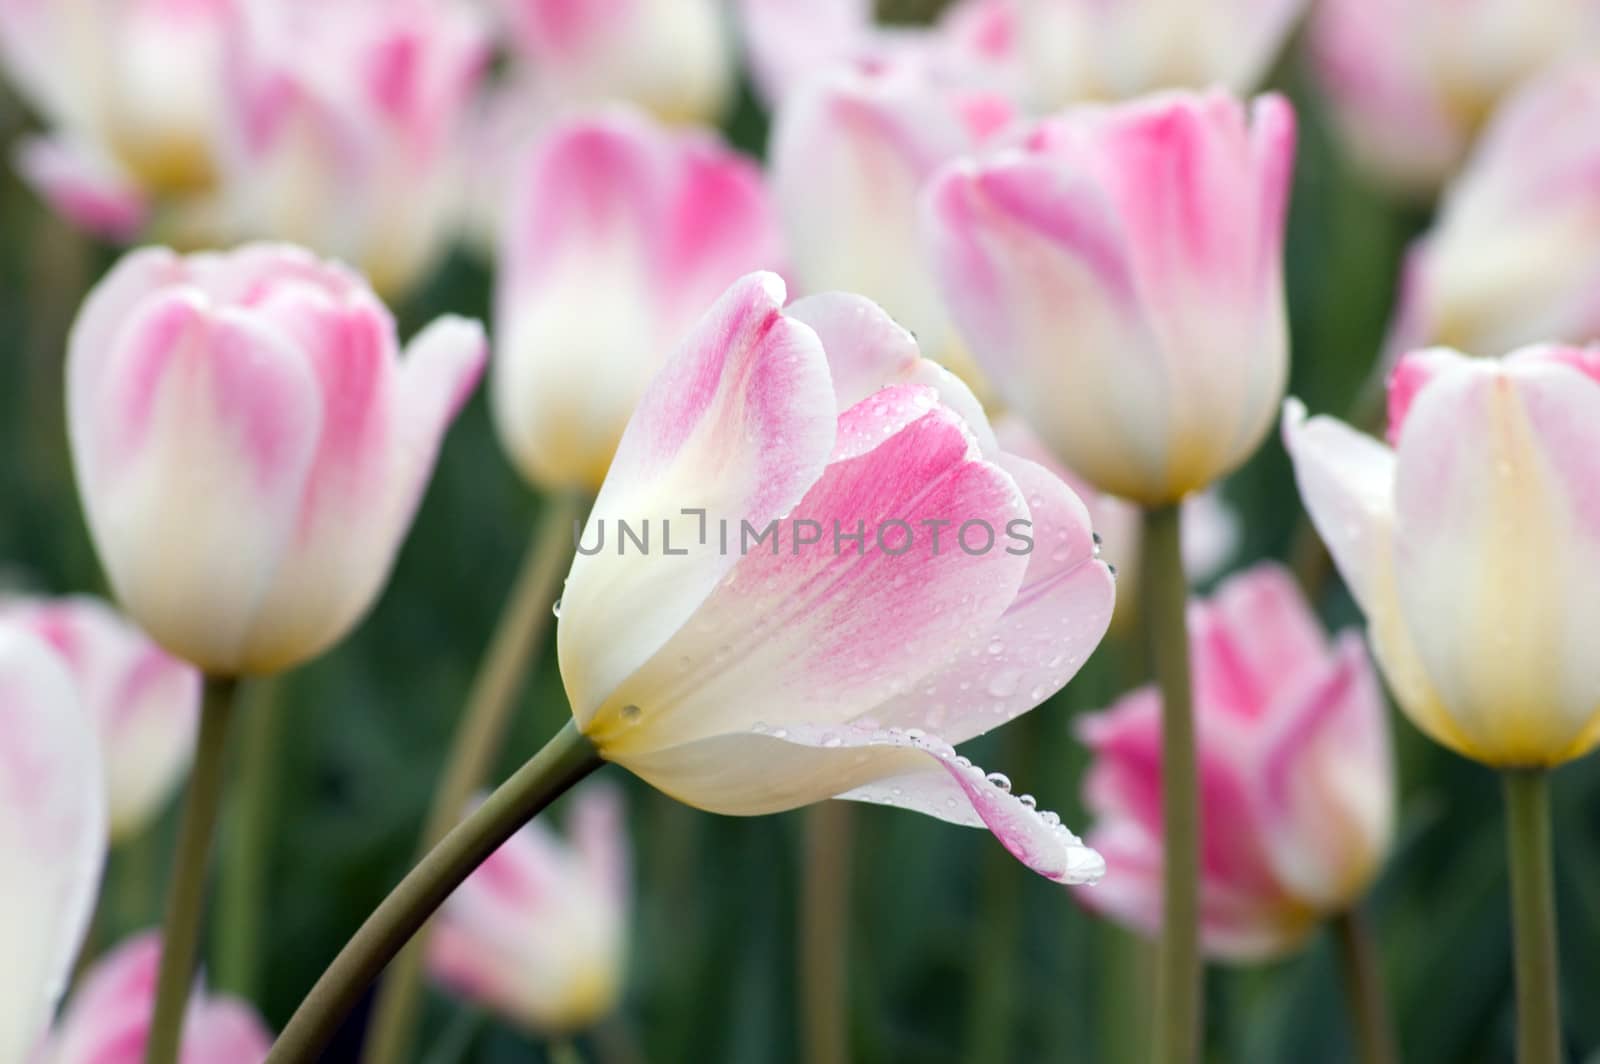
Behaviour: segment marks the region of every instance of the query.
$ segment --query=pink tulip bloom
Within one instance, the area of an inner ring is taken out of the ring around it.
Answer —
[[[160,936],[152,931],[128,940],[93,964],[72,996],[54,1032],[34,1064],[143,1064],[154,1006],[161,947]],[[241,1000],[224,996],[208,996],[198,991],[191,996],[182,1034],[179,1064],[259,1064],[270,1050],[272,1038],[253,1009]]]
[[[486,71],[490,44],[487,23],[463,0],[275,0],[248,6],[241,29],[229,37],[230,138],[225,163],[225,207],[232,230],[244,236],[292,241],[356,265],[385,297],[403,293],[427,275],[452,236],[460,214],[463,138],[470,105]]]
[[[0,1061],[23,1061],[43,1036],[65,987],[92,913],[106,851],[105,799],[93,726],[58,655],[22,625],[0,619],[0,855],[0,943],[4,943],[4,962],[0,967]]]
[[[1405,192],[1429,194],[1459,165],[1478,129],[1500,99],[1532,75],[1565,57],[1591,52],[1600,36],[1600,10],[1589,0],[1414,0],[1400,5],[1381,0],[1321,0],[1314,7],[1307,34],[1312,58],[1349,147],[1368,171]]]
[[[504,447],[525,477],[544,486],[598,487],[637,402],[653,373],[727,285],[751,269],[775,266],[780,253],[777,226],[759,168],[706,131],[671,131],[632,109],[612,108],[565,121],[540,141],[519,171],[511,222],[506,231],[495,298],[496,348],[491,384],[492,411]]]
[[[1539,77],[1509,99],[1489,124],[1463,170],[1446,189],[1434,227],[1410,250],[1398,309],[1388,346],[1393,356],[1437,342],[1477,354],[1500,352],[1547,339],[1578,343],[1600,338],[1600,187],[1593,178],[1600,169],[1600,64],[1562,67]]]
[[[710,310],[651,385],[629,425],[599,495],[567,581],[558,630],[559,663],[576,723],[602,754],[682,802],[736,816],[776,812],[835,797],[893,805],[992,831],[1026,865],[1062,883],[1093,880],[1102,868],[1097,855],[998,775],[987,777],[951,747],[1026,712],[1061,687],[1102,638],[1113,607],[1113,577],[1097,558],[1084,505],[1059,478],[1000,449],[976,399],[954,376],[918,355],[914,339],[868,299],[843,293],[812,296],[784,310],[784,284],[770,273],[738,280]],[[630,544],[619,522],[654,536],[647,551]]]
[[[192,667],[166,654],[134,626],[97,599],[83,596],[54,600],[0,601],[0,615],[23,624],[52,646],[69,666],[81,701],[95,723],[99,737],[112,841],[131,838],[146,826],[172,794],[189,767],[195,742],[200,696],[200,676]]]
[[[274,672],[304,661],[345,635],[376,597],[425,487],[442,434],[480,375],[486,344],[479,324],[444,316],[415,337],[402,360],[392,318],[359,276],[287,245],[251,245],[226,254],[177,255],[165,249],[146,249],[127,255],[89,295],[72,329],[67,360],[68,419],[75,469],[92,537],[119,603],[164,649],[208,671],[221,674]]]
[[[606,785],[591,784],[576,791],[564,840],[538,820],[519,831],[467,879],[440,909],[428,941],[428,967],[435,978],[468,999],[489,1007],[531,1033],[558,1034],[582,1029],[605,1017],[617,1005],[624,983],[630,892],[628,877],[629,851],[619,794]]]
[[[735,81],[731,34],[719,0],[498,0],[514,52],[527,62],[534,98],[547,106],[618,101],[630,102],[668,121],[715,122],[730,102]]]
[[[1200,894],[1202,947],[1210,956],[1228,960],[1257,960],[1285,953],[1300,945],[1322,919],[1352,906],[1368,888],[1390,846],[1394,818],[1395,782],[1384,702],[1359,636],[1349,632],[1330,644],[1287,571],[1269,563],[1226,580],[1211,600],[1192,603],[1189,618],[1203,815]],[[1103,887],[1080,895],[1089,906],[1145,933],[1159,933],[1161,920],[1160,695],[1152,686],[1127,695],[1111,709],[1081,718],[1078,731],[1095,755],[1083,793],[1097,821],[1087,840],[1104,854],[1109,869]]]
[[[1600,349],[1544,346],[1521,349],[1499,360],[1471,359],[1443,348],[1414,353],[1401,361],[1390,383],[1390,447],[1326,416],[1309,419],[1294,399],[1285,406],[1284,433],[1305,505],[1366,618],[1374,654],[1399,705],[1425,734],[1461,754],[1498,768],[1549,766],[1583,755],[1600,741],[1600,659],[1593,651],[1595,631],[1600,631],[1600,527],[1595,520],[1595,478],[1589,457],[1600,453]]]
[[[1170,504],[1231,472],[1257,449],[1285,387],[1288,360],[1281,244],[1294,152],[1294,117],[1286,101],[1271,95],[1258,98],[1250,112],[1232,96],[1165,94],[1126,105],[1081,108],[1040,123],[1008,147],[948,165],[933,179],[924,201],[925,236],[947,307],[990,383],[1066,464],[1101,490],[1147,506]]]

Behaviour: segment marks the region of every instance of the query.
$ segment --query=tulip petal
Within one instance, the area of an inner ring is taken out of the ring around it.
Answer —
[[[57,214],[75,226],[104,239],[121,242],[130,240],[147,222],[151,207],[138,184],[110,160],[100,159],[81,145],[44,137],[25,137],[16,153],[17,170]]]
[[[558,639],[561,669],[577,721],[586,724],[622,682],[676,633],[739,560],[707,543],[696,544],[703,520],[683,510],[700,510],[712,529],[725,520],[737,533],[744,521],[759,529],[793,508],[821,474],[835,438],[834,402],[824,353],[814,331],[783,316],[784,285],[774,274],[753,274],[735,283],[710,311],[651,385],[627,429],[589,519],[589,529],[649,521],[690,555],[623,561],[580,552],[569,574]]]
[[[798,299],[786,308],[785,315],[814,329],[826,351],[838,407],[841,413],[893,381],[903,379],[921,358],[915,337],[872,300],[852,292],[825,292]]]
[[[1225,583],[1209,601],[1192,605],[1189,620],[1192,644],[1195,699],[1248,718],[1266,710],[1274,693],[1309,670],[1319,669],[1327,653],[1327,643],[1317,618],[1311,612],[1291,573],[1281,566],[1264,563]]]
[[[89,717],[80,706],[65,667],[41,641],[10,623],[0,629],[0,854],[0,942],[5,942],[5,963],[0,966],[0,1060],[24,1061],[45,1032],[89,923],[106,851],[106,816],[97,745]]]

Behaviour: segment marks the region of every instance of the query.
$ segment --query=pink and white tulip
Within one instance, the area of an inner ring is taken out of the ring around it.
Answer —
[[[90,921],[106,851],[105,796],[93,726],[58,655],[21,624],[0,619],[0,855],[0,941],[6,945],[0,975],[0,1061],[24,1061],[45,1034]]]
[[[1593,652],[1594,633],[1600,629],[1600,523],[1594,510],[1600,448],[1600,349],[1527,347],[1498,360],[1471,359],[1443,348],[1414,353],[1401,360],[1390,384],[1390,447],[1325,416],[1307,420],[1303,406],[1291,399],[1285,410],[1284,432],[1304,503],[1366,619],[1375,655],[1399,705],[1425,734],[1461,754],[1496,767],[1550,766],[1581,756],[1600,741],[1600,660]]]
[[[549,1034],[578,1031],[607,1016],[618,1004],[624,984],[631,894],[628,876],[629,850],[619,793],[606,786],[592,784],[576,791],[563,839],[538,820],[526,826],[483,863],[447,900],[434,920],[428,943],[428,966],[434,978],[470,1000],[494,1010],[529,1032]]]
[[[1201,829],[1200,931],[1203,950],[1221,960],[1252,961],[1282,954],[1300,945],[1321,920],[1355,904],[1371,884],[1392,842],[1395,780],[1384,701],[1359,636],[1349,632],[1330,643],[1287,571],[1269,563],[1228,579],[1210,600],[1193,602],[1189,618],[1203,815]],[[1104,855],[1109,869],[1103,887],[1080,895],[1090,907],[1150,935],[1161,930],[1161,695],[1152,687],[1127,695],[1111,709],[1080,719],[1078,733],[1095,754],[1083,792],[1096,821],[1087,841]]]
[[[536,484],[595,490],[604,478],[619,440],[651,376],[727,285],[747,271],[778,264],[778,228],[759,168],[706,131],[671,131],[632,109],[612,108],[568,121],[550,131],[520,168],[511,224],[507,227],[495,297],[496,349],[491,382],[492,411],[502,443],[521,472]]]
[[[464,160],[462,150],[470,105],[488,66],[490,43],[487,21],[463,0],[286,0],[249,6],[242,30],[230,36],[230,138],[225,160],[225,208],[231,229],[242,236],[295,242],[356,265],[385,297],[401,294],[425,277],[451,239],[460,218]]]
[[[159,935],[148,932],[127,941],[93,964],[72,996],[48,1044],[36,1058],[33,1064],[143,1064],[154,1007],[161,946]],[[225,996],[207,996],[197,991],[191,998],[182,1033],[178,1064],[259,1064],[271,1049],[272,1038],[253,1009],[245,1001]]]
[[[1459,176],[1447,187],[1434,227],[1410,250],[1389,347],[1394,356],[1437,342],[1476,354],[1500,352],[1545,339],[1578,343],[1600,338],[1600,183],[1600,64],[1562,67],[1540,77],[1512,96],[1491,121]]]
[[[443,433],[482,371],[486,344],[478,323],[443,316],[414,338],[402,359],[392,317],[359,276],[288,245],[250,245],[229,253],[180,256],[163,248],[127,255],[88,296],[71,332],[67,364],[68,418],[75,468],[92,538],[120,605],[166,650],[213,674],[268,673],[290,667],[324,650],[351,629],[379,592],[426,484]]]
[[[72,223],[101,236],[125,241],[144,226],[157,205],[192,206],[212,190],[217,177],[219,145],[227,122],[221,100],[224,42],[237,0],[0,0],[0,61],[11,81],[49,126],[48,135],[24,139],[18,155],[19,169],[50,205]]]
[[[651,385],[621,442],[567,578],[558,633],[560,667],[576,722],[600,753],[682,802],[723,814],[763,815],[834,797],[895,805],[968,826],[986,826],[1027,866],[1062,883],[1097,879],[1102,862],[1055,818],[957,754],[953,746],[1023,714],[1064,685],[1099,641],[1113,613],[1113,577],[1096,555],[1084,505],[1059,478],[1000,449],[977,401],[955,376],[919,356],[912,336],[863,296],[824,293],[784,309],[785,287],[774,274],[755,274],[737,281],[711,309]],[[653,525],[653,554],[628,547],[618,522]]]
[[[1039,123],[1009,147],[948,165],[933,179],[924,203],[926,238],[947,307],[989,382],[1066,464],[1100,490],[1147,506],[1170,504],[1231,472],[1257,449],[1283,393],[1289,365],[1281,249],[1294,150],[1294,114],[1279,96],[1261,96],[1250,111],[1230,95],[1166,94],[1124,105],[1081,108]]]
[[[190,766],[195,741],[200,699],[200,675],[191,667],[165,653],[144,634],[101,601],[86,596],[61,599],[0,602],[0,616],[20,622],[51,645],[68,665],[80,698],[98,730],[112,842],[130,838],[143,829],[167,801]]]
[[[1382,0],[1318,0],[1309,23],[1308,41],[1316,69],[1349,147],[1366,170],[1403,191],[1429,194],[1449,177],[1465,156],[1478,130],[1500,100],[1533,75],[1567,57],[1592,53],[1600,36],[1600,10],[1589,0],[1416,0],[1398,5]]]
[[[632,103],[667,121],[714,123],[729,105],[736,80],[732,39],[720,0],[497,0],[513,49],[529,66],[532,96],[544,108],[621,101]]]

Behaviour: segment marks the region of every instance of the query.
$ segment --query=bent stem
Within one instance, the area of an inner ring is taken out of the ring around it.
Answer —
[[[530,542],[474,682],[429,812],[419,850],[419,859],[456,825],[474,792],[481,787],[492,769],[519,694],[538,659],[557,587],[573,552],[572,523],[581,517],[582,501],[575,493],[550,496],[544,513]],[[415,1031],[416,1003],[422,986],[422,960],[427,932],[425,927],[401,954],[380,987],[362,1057],[363,1064],[397,1064],[405,1059]]]
[[[1553,866],[1548,772],[1542,769],[1504,771],[1503,780],[1506,807],[1515,957],[1518,1037],[1518,1064],[1560,1064],[1560,1019]]]
[[[266,1064],[308,1064],[315,1061],[364,990],[466,877],[529,820],[602,764],[599,753],[571,720],[541,750],[444,837],[388,895],[336,957],[295,1012],[269,1054]]]
[[[1150,641],[1151,657],[1162,700],[1162,749],[1163,897],[1154,1060],[1159,1064],[1192,1064],[1198,1059],[1201,1036],[1201,971],[1198,947],[1198,830],[1200,815],[1186,614],[1187,586],[1180,549],[1181,519],[1177,503],[1146,511],[1140,571],[1142,616]]]
[[[1376,950],[1367,921],[1358,908],[1352,908],[1333,919],[1334,927],[1339,944],[1342,970],[1348,1003],[1353,1015],[1360,1061],[1364,1064],[1398,1064],[1399,1057],[1387,1004]]]
[[[804,1059],[815,1064],[844,1064],[849,1058],[847,1001],[848,945],[850,933],[850,877],[854,811],[846,801],[825,801],[806,810],[800,936],[800,989],[805,1041]]]
[[[238,688],[236,678],[206,677],[194,765],[187,790],[167,898],[155,1005],[145,1059],[147,1064],[176,1064],[189,989],[194,973],[206,879],[223,782],[227,734]]]

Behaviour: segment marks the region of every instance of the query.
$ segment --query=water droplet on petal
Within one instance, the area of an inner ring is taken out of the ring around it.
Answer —
[[[1009,792],[1011,788],[1011,782],[1005,774],[998,772],[991,772],[985,777],[987,782],[1005,792]]]

